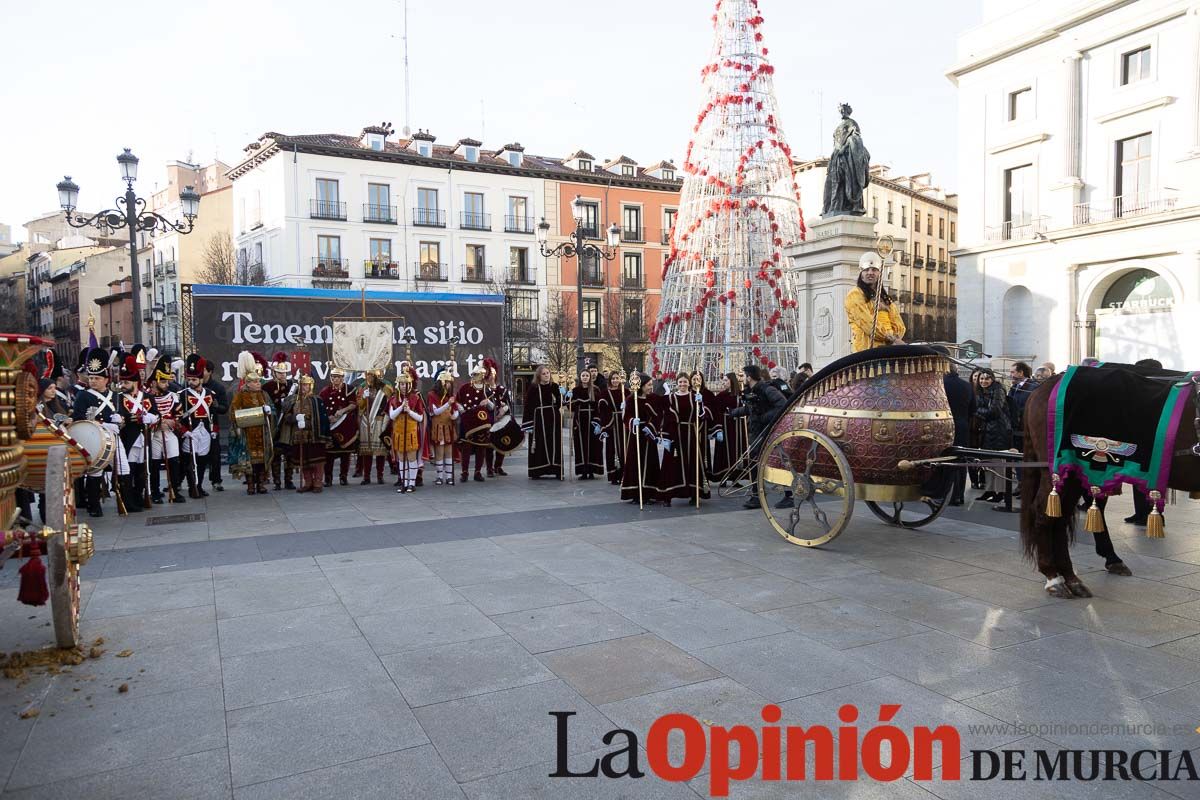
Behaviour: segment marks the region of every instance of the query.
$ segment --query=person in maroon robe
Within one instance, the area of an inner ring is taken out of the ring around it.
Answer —
[[[660,415],[652,388],[650,376],[634,372],[629,377],[629,388],[624,398],[625,412],[621,445],[622,463],[620,496],[622,500],[641,504],[652,503],[658,498],[659,452],[657,444]]]
[[[623,370],[615,370],[606,375],[606,385],[597,392],[600,398],[597,405],[597,418],[601,427],[601,438],[605,462],[608,472],[608,481],[614,485],[620,485],[623,472],[623,459],[625,404],[625,390],[626,376]]]
[[[536,370],[526,394],[522,418],[522,428],[529,437],[527,470],[530,479],[549,477],[563,480],[562,451],[562,396],[559,385],[552,380],[550,369],[542,364]]]
[[[600,436],[602,429],[597,413],[601,392],[593,383],[591,372],[585,369],[580,374],[569,400],[572,417],[572,427],[574,466],[576,477],[586,480],[594,479],[596,475],[604,473],[603,454],[603,444]]]
[[[696,436],[706,422],[707,411],[702,393],[692,390],[689,373],[681,372],[677,375],[674,391],[661,400],[660,447],[664,450],[658,481],[658,498],[669,507],[673,498],[695,501],[697,497],[707,499],[709,495],[702,462],[698,463],[705,440]]]
[[[737,374],[732,372],[725,375],[721,383],[720,389],[714,396],[712,407],[714,432],[713,436],[714,442],[713,479],[723,486],[732,483],[739,485],[738,477],[747,467],[745,463],[739,464],[746,448],[745,431],[745,421],[730,414],[740,404],[741,386]]]

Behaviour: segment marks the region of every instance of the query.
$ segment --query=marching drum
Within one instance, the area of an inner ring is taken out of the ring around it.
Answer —
[[[257,406],[250,408],[235,410],[233,414],[236,427],[242,429],[261,427],[265,425],[265,412],[261,406]]]
[[[499,452],[506,455],[520,448],[524,439],[524,434],[519,423],[510,414],[505,414],[492,425],[490,431],[490,441],[493,448]]]
[[[24,480],[18,485],[31,491],[44,492],[46,484],[48,450],[53,447],[66,444],[69,469],[72,475],[81,475],[89,469],[89,462],[79,445],[65,428],[38,414],[32,435],[23,442],[26,466]]]
[[[481,432],[486,432],[489,437],[491,428],[490,413],[488,409],[482,406],[478,406],[471,412],[463,417],[462,426],[464,430],[464,439],[470,440],[474,437],[478,437]],[[477,441],[473,443],[484,443]]]
[[[88,459],[88,472],[100,472],[112,466],[118,445],[118,436],[97,422],[87,420],[70,422],[66,427],[71,441],[75,443]]]

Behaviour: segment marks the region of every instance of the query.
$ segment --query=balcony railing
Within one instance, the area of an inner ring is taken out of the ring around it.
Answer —
[[[414,281],[435,281],[444,282],[448,281],[448,274],[447,265],[443,263],[425,262],[417,262],[413,263]]]
[[[957,309],[957,297],[949,297],[948,300],[949,308],[953,309]]]
[[[153,282],[152,275],[148,272],[143,272],[141,279],[141,283],[143,287],[151,287]]]
[[[913,267],[924,268],[924,258],[920,256],[913,256]]]
[[[927,258],[925,265],[926,269],[933,271],[937,269],[938,263],[936,259],[931,258]]]
[[[670,245],[671,229],[667,229],[662,232],[661,239],[661,243],[664,245]]]
[[[179,305],[177,301],[167,302],[165,309],[167,316],[177,316],[179,312]]]
[[[491,231],[491,215],[479,212],[465,212],[460,212],[460,229],[470,230]]]
[[[364,277],[369,279],[390,280],[399,280],[401,276],[398,262],[382,260],[369,259],[364,261]]]
[[[368,223],[387,224],[397,224],[397,207],[395,206],[368,204],[363,204],[363,221]]]
[[[579,229],[582,236],[588,239],[601,239],[599,228],[584,226]]]
[[[621,228],[621,242],[644,243],[645,229],[639,226],[638,227],[626,228]]]
[[[901,290],[899,293],[899,302],[902,304],[907,304],[911,303],[912,297],[912,293],[907,290]]]
[[[937,268],[939,272],[944,273],[948,272],[948,262],[941,260],[937,263]]]
[[[914,292],[913,295],[913,300],[914,304],[924,304],[924,294],[920,292]]]
[[[177,272],[176,262],[173,260],[164,263],[163,267],[166,276],[175,276]]]
[[[149,322],[153,321],[153,312],[148,309],[144,309],[142,313],[142,317],[144,322]]]
[[[948,264],[949,270],[949,274],[955,275],[957,271],[957,266],[956,259],[950,259]]]
[[[312,258],[312,274],[314,278],[338,279],[349,280],[348,259],[343,259],[317,256]]]
[[[606,286],[606,276],[604,272],[600,270],[586,269],[581,273],[582,286],[594,288]]]
[[[646,340],[646,330],[644,324],[639,320],[626,320],[623,325],[622,330],[623,335],[626,341],[634,341],[638,342]]]
[[[490,270],[485,266],[479,265],[460,265],[461,281],[465,283],[488,283]]]
[[[534,225],[532,217],[524,216],[505,216],[504,228],[505,232],[514,233],[525,233],[530,234],[534,233]]]
[[[903,266],[909,266],[911,263],[911,256],[906,252],[901,252],[898,256],[898,263]]]
[[[1021,220],[1009,220],[998,226],[992,226],[985,229],[985,241],[992,242],[1029,240],[1037,238],[1046,231],[1048,217],[1042,216],[1034,218]]]
[[[585,339],[591,339],[593,340],[601,338],[601,331],[600,327],[589,327],[585,326],[583,329],[583,334]]]
[[[310,202],[310,218],[318,219],[337,220],[343,221],[347,219],[346,208],[346,203],[335,201],[312,199]]]
[[[1155,193],[1142,193],[1115,197],[1107,207],[1098,207],[1090,203],[1078,204],[1073,207],[1073,224],[1077,226],[1108,222],[1118,219],[1131,218],[1170,212],[1175,209],[1178,197]]]
[[[645,288],[644,283],[644,277],[642,273],[631,274],[623,272],[621,276],[621,287],[624,289],[640,290]]]
[[[937,307],[942,308],[946,308],[948,304],[946,296],[937,296]]]
[[[53,301],[53,309],[56,311],[66,310],[69,306],[69,302],[66,300],[59,300],[57,299]]]
[[[531,269],[510,269],[508,275],[508,281],[511,284],[526,285],[536,285],[536,277]]]
[[[436,208],[429,208],[417,207],[413,209],[412,225],[416,226],[431,227],[446,227],[446,219],[444,210]]]

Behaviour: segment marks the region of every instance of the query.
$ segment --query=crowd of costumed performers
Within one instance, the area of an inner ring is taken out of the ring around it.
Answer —
[[[625,501],[637,504],[701,503],[714,488],[746,479],[746,452],[753,426],[742,389],[769,383],[766,376],[729,373],[710,389],[701,373],[682,373],[667,381],[653,381],[645,373],[586,369],[572,380],[539,366],[519,408],[501,381],[499,365],[489,358],[474,366],[461,385],[449,368],[441,370],[424,393],[417,372],[408,364],[393,378],[380,371],[368,371],[356,382],[336,366],[329,367],[327,384],[319,388],[307,359],[244,351],[238,356],[235,385],[230,389],[213,377],[213,365],[198,352],[175,360],[136,344],[128,351],[84,348],[73,380],[48,351],[38,411],[55,424],[91,419],[120,443],[111,462],[80,477],[76,494],[92,516],[102,516],[104,498],[116,497],[121,514],[208,496],[206,477],[214,491],[223,491],[222,462],[251,495],[275,491],[320,492],[331,486],[390,484],[401,494],[413,493],[425,485],[445,486],[505,477],[505,457],[524,445],[529,479],[607,480]],[[222,455],[222,428],[226,428],[226,452]]]

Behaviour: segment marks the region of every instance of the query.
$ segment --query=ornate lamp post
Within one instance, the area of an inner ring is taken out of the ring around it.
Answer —
[[[75,214],[80,187],[68,176],[56,185],[60,205],[65,212],[68,224],[75,228],[82,228],[95,224],[114,230],[128,228],[129,235],[131,279],[133,284],[132,296],[135,342],[142,340],[141,292],[137,251],[137,232],[158,230],[164,233],[174,231],[184,235],[191,232],[198,214],[200,198],[193,186],[186,186],[180,193],[180,201],[185,222],[171,222],[155,212],[145,210],[145,200],[136,196],[131,186],[137,179],[138,158],[127,147],[117,158],[121,171],[121,178],[127,183],[124,197],[115,198],[116,208],[102,211],[88,218]]]
[[[583,314],[583,262],[585,256],[594,257],[598,265],[601,260],[610,261],[616,258],[621,229],[614,223],[606,231],[607,249],[584,241],[585,234],[582,226],[584,205],[579,194],[571,203],[572,214],[576,227],[567,240],[552,248],[547,243],[550,226],[543,217],[537,227],[537,237],[541,254],[545,257],[575,257],[577,261],[577,363],[576,376],[583,370],[585,358]]]

